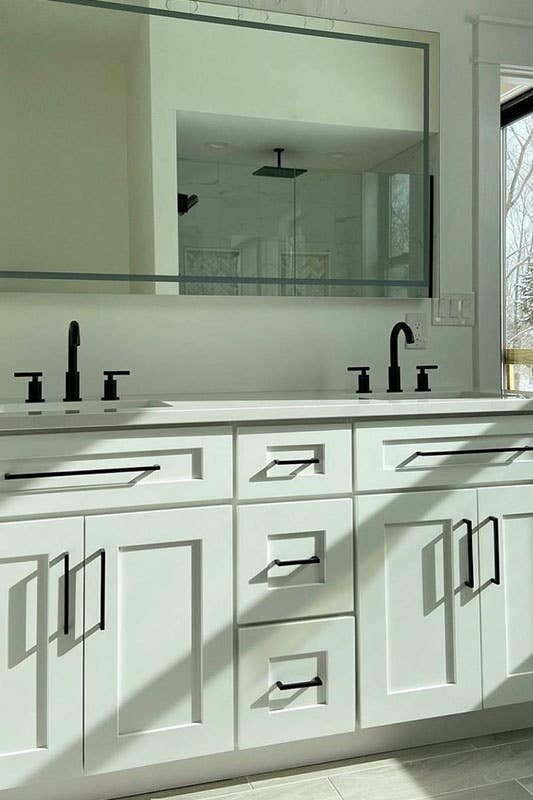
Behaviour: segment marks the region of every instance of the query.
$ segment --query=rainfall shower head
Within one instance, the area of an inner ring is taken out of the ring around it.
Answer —
[[[279,178],[295,178],[308,171],[304,169],[285,168],[281,166],[281,154],[284,150],[284,148],[274,148],[274,152],[277,153],[277,166],[264,166],[253,172],[253,175],[259,176]]]

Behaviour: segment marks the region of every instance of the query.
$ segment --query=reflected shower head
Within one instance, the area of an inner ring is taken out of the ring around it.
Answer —
[[[197,204],[199,199],[197,195],[193,194],[192,195],[188,195],[184,193],[178,193],[178,215],[182,216],[188,212],[191,208]]]
[[[295,178],[308,171],[304,169],[287,168],[281,166],[281,154],[285,149],[280,147],[274,148],[274,152],[277,153],[277,166],[268,166],[266,165],[253,172],[253,175],[259,176],[281,178]]]

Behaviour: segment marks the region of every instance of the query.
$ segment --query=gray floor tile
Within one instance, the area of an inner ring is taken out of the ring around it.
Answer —
[[[179,798],[185,800],[209,800],[212,798],[226,798],[235,797],[240,798],[243,793],[251,792],[252,788],[246,779],[239,779],[215,782],[159,792],[156,792],[132,796],[128,798],[122,798],[122,800],[173,800],[173,798]]]
[[[533,728],[527,728],[520,730],[515,730],[502,732],[479,737],[471,738],[468,740],[475,748],[488,747],[500,744],[524,740],[533,738]]]
[[[515,779],[531,773],[533,765],[533,739],[509,744],[469,751],[454,755],[448,755],[391,766],[332,777],[332,782],[345,800],[414,800]]]
[[[321,779],[317,780],[312,780],[286,785],[273,786],[256,790],[252,794],[250,800],[283,800],[339,800],[337,793],[331,784],[327,779]]]
[[[533,795],[533,776],[530,777],[520,778],[520,783],[527,789],[529,793]]]
[[[286,783],[336,775],[387,766],[393,766],[405,762],[469,750],[473,750],[472,744],[466,740],[448,742],[405,749],[355,758],[322,763],[310,766],[254,775],[247,777],[254,788],[281,785]]]
[[[436,796],[431,800],[530,800],[530,795],[517,782],[513,781],[470,789]]]

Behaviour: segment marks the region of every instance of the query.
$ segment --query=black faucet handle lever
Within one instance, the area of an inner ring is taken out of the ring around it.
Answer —
[[[368,366],[353,366],[347,368],[347,371],[355,371],[360,373],[358,377],[358,388],[356,393],[366,394],[372,392],[370,385],[370,379],[369,372],[371,368]]]
[[[28,403],[37,403],[44,402],[44,399],[42,395],[42,384],[40,379],[43,375],[43,371],[29,372],[14,372],[14,377],[30,378],[28,385],[28,396],[25,402]]]
[[[418,370],[417,377],[417,386],[415,391],[420,392],[427,392],[431,391],[429,384],[429,376],[427,373],[428,370],[435,370],[439,369],[437,365],[417,365],[416,368]]]
[[[132,373],[128,370],[105,370],[103,373],[105,377],[104,386],[104,395],[101,399],[105,401],[115,401],[120,399],[117,393],[117,382],[115,378],[117,376],[126,376]]]

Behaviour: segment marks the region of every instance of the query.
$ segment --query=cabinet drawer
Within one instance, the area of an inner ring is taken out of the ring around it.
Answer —
[[[16,513],[20,505],[26,514],[34,510],[52,509],[56,512],[79,508],[87,509],[133,505],[174,503],[232,498],[232,436],[228,429],[209,430],[193,429],[178,430],[158,429],[28,435],[8,435],[0,437],[0,491],[3,514]]]
[[[464,418],[454,419],[439,424],[427,422],[416,425],[394,425],[378,424],[356,428],[354,446],[356,491],[382,491],[405,488],[411,489],[510,483],[533,480],[533,421],[530,416],[518,417],[496,417],[472,422]]]
[[[300,426],[296,429],[287,427],[243,428],[238,431],[238,449],[237,464],[239,497],[243,499],[291,497],[350,492],[352,488],[351,467],[351,434],[349,425],[334,425],[330,426]]]
[[[352,501],[348,499],[334,499],[244,506],[238,511],[238,618],[240,623],[248,623],[300,618],[353,611],[353,520]]]
[[[243,749],[351,731],[355,729],[355,658],[354,619],[350,617],[325,620],[296,622],[241,629],[239,635],[238,724],[239,747]]]

